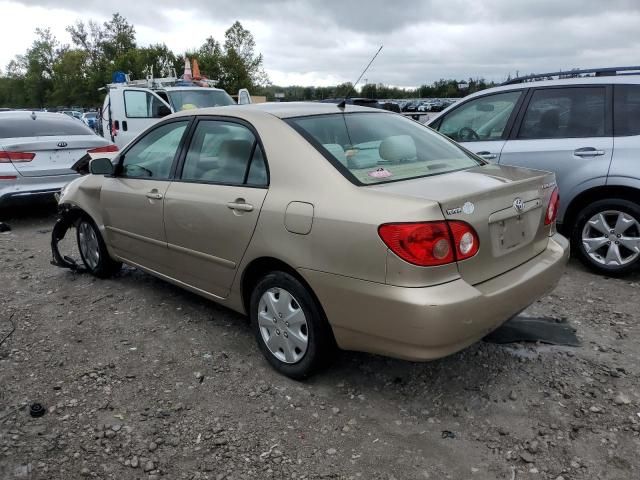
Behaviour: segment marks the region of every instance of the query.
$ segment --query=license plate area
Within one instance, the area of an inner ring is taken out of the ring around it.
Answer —
[[[524,218],[523,218],[526,214],[496,222],[492,225],[493,233],[493,238],[497,240],[497,246],[499,247],[499,251],[508,251],[518,246],[527,240],[528,234],[527,223]]]

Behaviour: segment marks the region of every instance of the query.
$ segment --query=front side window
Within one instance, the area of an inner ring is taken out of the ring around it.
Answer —
[[[164,104],[156,96],[149,92],[133,90],[126,90],[124,93],[125,113],[128,118],[160,118],[162,117],[160,109]]]
[[[440,174],[478,166],[481,162],[454,144],[423,125],[398,115],[383,113],[361,113],[345,114],[337,113],[333,114],[288,119],[288,123],[299,132],[329,159],[348,179],[357,184],[374,184]]]
[[[536,90],[532,96],[523,119],[517,138],[522,139],[584,138],[589,137],[600,137],[605,135],[605,87],[574,87],[572,88],[553,88]]]
[[[614,136],[625,136],[640,135],[640,85],[614,85]]]
[[[198,123],[186,156],[181,176],[182,180],[201,182],[238,185],[245,184],[263,186],[267,184],[266,167],[261,149],[254,134],[245,126],[237,123],[213,120],[203,120]]]
[[[522,91],[512,91],[485,96],[468,101],[445,116],[437,130],[458,142],[499,140],[503,137],[504,131],[511,114],[521,95]]]
[[[163,124],[146,134],[124,153],[124,158],[121,169],[121,176],[132,178],[142,178],[160,180],[169,179],[172,165],[188,123],[188,120]]]

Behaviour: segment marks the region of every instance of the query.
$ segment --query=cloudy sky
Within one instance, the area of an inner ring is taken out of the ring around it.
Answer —
[[[0,69],[30,45],[34,28],[49,26],[61,42],[70,42],[64,27],[79,19],[105,21],[117,10],[136,26],[138,44],[163,42],[176,52],[198,47],[209,34],[220,40],[226,29],[237,19],[255,35],[258,50],[264,54],[264,66],[273,84],[326,85],[355,80],[380,45],[385,47],[365,77],[369,82],[403,86],[414,86],[443,78],[482,77],[500,82],[509,74],[548,71],[578,67],[633,65],[640,63],[640,0],[294,0],[20,0],[0,0]]]

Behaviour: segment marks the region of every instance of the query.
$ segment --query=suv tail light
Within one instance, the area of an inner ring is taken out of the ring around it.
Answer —
[[[547,209],[545,219],[545,225],[549,225],[555,222],[557,218],[559,206],[559,194],[557,186],[553,191]]]
[[[94,148],[87,151],[87,153],[93,154],[98,153],[116,152],[119,150],[117,146],[113,144],[108,145]]]
[[[0,163],[9,163],[24,162],[28,162],[32,161],[35,156],[35,153],[24,152],[6,151],[0,151]]]
[[[412,264],[420,266],[438,266],[469,258],[477,253],[479,246],[479,242],[477,234],[469,224],[459,221],[436,221],[434,222],[399,223],[381,225],[378,230],[380,237],[389,248],[402,259]]]

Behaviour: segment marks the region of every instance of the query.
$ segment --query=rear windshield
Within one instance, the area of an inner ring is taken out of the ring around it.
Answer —
[[[168,91],[167,93],[171,103],[175,111],[179,111],[200,108],[231,105],[235,104],[234,100],[224,91],[203,88],[196,90],[190,90]]]
[[[30,116],[4,115],[0,114],[0,138],[30,137],[49,136],[92,135],[93,131],[88,128],[80,121],[63,114],[58,114],[54,116],[36,116],[35,120]]]
[[[340,114],[342,113],[287,119],[288,123],[304,136],[352,182],[361,185],[374,184],[440,174],[473,167],[480,165],[481,161],[475,158],[448,140],[423,125],[395,114],[361,113]]]

